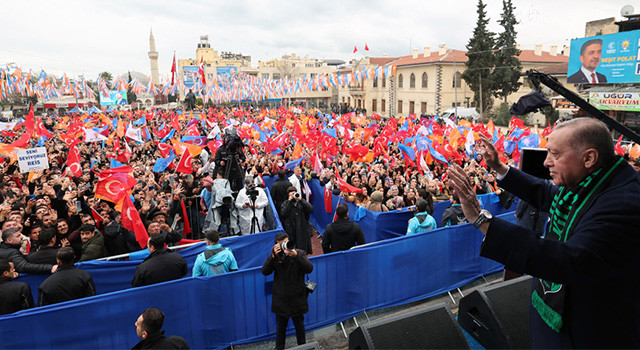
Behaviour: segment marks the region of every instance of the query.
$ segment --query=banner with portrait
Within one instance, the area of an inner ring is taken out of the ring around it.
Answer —
[[[105,96],[101,94],[100,95],[100,104],[103,105],[125,105],[128,103],[127,98],[127,91],[111,90],[109,90],[109,96]]]
[[[182,75],[184,85],[188,88],[191,88],[196,82],[199,76],[198,69],[199,71],[199,66],[183,66],[182,69],[183,73],[183,77]]]
[[[640,82],[640,30],[633,31],[575,39],[571,41],[570,56],[567,74],[567,83],[572,84],[594,84],[617,83],[633,83]]]

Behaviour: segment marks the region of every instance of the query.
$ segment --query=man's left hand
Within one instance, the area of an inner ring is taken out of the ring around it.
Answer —
[[[474,190],[469,181],[468,177],[462,168],[456,164],[454,164],[448,167],[448,173],[450,180],[452,186],[459,199],[464,214],[467,220],[472,224],[478,218],[481,208],[479,201]],[[486,234],[486,231],[482,232]]]
[[[285,253],[289,256],[293,258],[297,257],[298,254],[296,250],[294,249],[290,250],[286,250]]]

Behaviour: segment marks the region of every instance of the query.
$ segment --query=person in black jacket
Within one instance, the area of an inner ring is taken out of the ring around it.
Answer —
[[[17,272],[22,273],[38,274],[53,273],[57,270],[58,265],[44,264],[35,264],[28,262],[25,256],[19,251],[22,242],[22,238],[20,230],[16,228],[3,230],[2,237],[3,241],[0,245],[0,259],[7,259],[13,263]]]
[[[147,246],[150,254],[137,268],[132,281],[132,287],[136,287],[169,281],[182,278],[186,275],[188,270],[187,263],[181,255],[164,248],[165,241],[162,235],[158,233],[150,234]]]
[[[165,316],[163,312],[156,308],[148,308],[139,316],[135,323],[137,334],[142,340],[135,345],[132,349],[190,349],[187,343],[182,337],[176,336],[165,337],[162,328]]]
[[[441,222],[441,226],[445,227],[458,225],[468,223],[467,219],[465,217],[461,206],[460,201],[456,194],[453,194],[451,198],[451,206],[444,211]]]
[[[69,247],[63,247],[57,252],[58,271],[53,275],[44,280],[39,288],[38,305],[42,306],[78,299],[95,295],[95,285],[89,273],[83,270],[75,268],[74,262],[75,256],[73,248]]]
[[[39,235],[38,239],[39,243],[38,245],[39,247],[37,251],[33,251],[28,254],[27,259],[30,263],[39,264],[57,264],[57,260],[56,256],[59,248],[55,247],[56,243],[56,230],[52,228],[45,228]]]
[[[0,259],[0,315],[8,314],[22,310],[35,307],[30,286],[23,282],[12,281],[17,275],[15,268],[13,263],[6,259]]]
[[[270,254],[264,264],[261,271],[266,277],[274,272],[272,311],[276,316],[277,329],[276,338],[276,349],[284,349],[287,325],[290,317],[292,319],[296,330],[297,343],[300,345],[306,343],[304,320],[304,314],[308,312],[307,291],[305,284],[305,274],[313,272],[313,266],[306,256],[305,251],[300,249],[290,249],[282,250],[281,243],[290,241],[286,233],[278,233],[274,239],[275,243]]]
[[[291,186],[288,190],[288,199],[282,204],[281,211],[281,220],[285,231],[288,235],[290,240],[294,243],[296,248],[304,250],[308,254],[312,254],[312,245],[311,241],[312,229],[309,220],[309,215],[313,210],[313,206],[307,201],[300,196],[295,187]]]
[[[287,179],[285,171],[281,169],[278,172],[278,178],[272,186],[271,189],[271,196],[279,216],[280,217],[281,208],[282,204],[288,199],[288,188],[292,186],[291,182]]]
[[[336,209],[337,220],[331,223],[327,226],[323,235],[322,246],[324,253],[327,254],[332,252],[350,250],[353,246],[365,244],[364,234],[359,224],[349,221],[348,214],[348,205],[342,202]]]

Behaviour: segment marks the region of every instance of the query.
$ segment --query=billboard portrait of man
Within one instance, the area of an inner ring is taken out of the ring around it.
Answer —
[[[598,84],[607,83],[606,75],[596,72],[596,69],[600,63],[603,43],[602,39],[593,39],[585,42],[580,49],[580,56],[579,58],[582,64],[580,70],[568,77],[567,82],[573,84],[583,84],[581,83]]]

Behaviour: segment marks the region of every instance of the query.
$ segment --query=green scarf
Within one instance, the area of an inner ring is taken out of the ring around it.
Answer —
[[[611,181],[619,171],[623,169],[623,157],[616,157],[611,166],[605,166],[590,174],[571,190],[561,186],[552,203],[550,210],[550,219],[545,234],[545,239],[566,242],[571,236],[575,227],[588,208],[590,203],[597,194],[606,189]],[[540,279],[536,285],[532,297],[532,304],[546,324],[555,331],[559,332],[563,324],[562,315],[564,308],[564,298],[566,291],[562,284]]]

